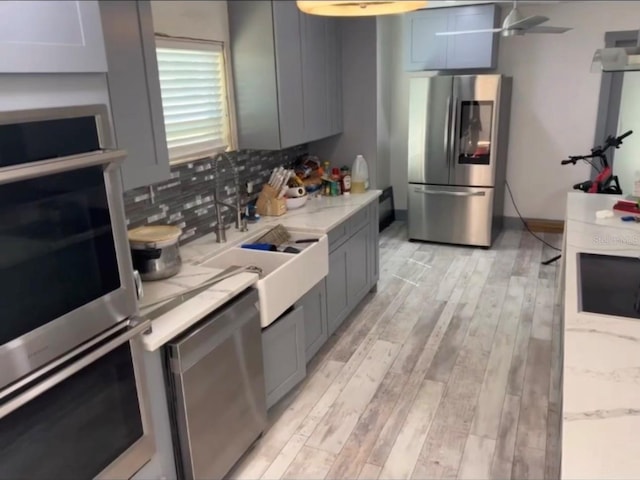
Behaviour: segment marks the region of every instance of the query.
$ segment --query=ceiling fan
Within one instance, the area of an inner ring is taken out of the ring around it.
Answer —
[[[572,29],[565,27],[542,26],[540,25],[550,20],[548,17],[537,15],[527,17],[523,17],[517,8],[517,1],[514,1],[513,8],[506,17],[501,28],[443,32],[439,32],[434,35],[440,36],[459,35],[479,33],[501,33],[502,36],[519,36],[530,33],[549,34],[562,34]]]

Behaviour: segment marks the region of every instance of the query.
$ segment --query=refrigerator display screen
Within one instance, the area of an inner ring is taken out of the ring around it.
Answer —
[[[484,165],[490,165],[491,149],[492,125],[494,101],[462,101],[460,106],[459,129],[458,128],[459,136],[458,141],[459,147],[458,164]]]

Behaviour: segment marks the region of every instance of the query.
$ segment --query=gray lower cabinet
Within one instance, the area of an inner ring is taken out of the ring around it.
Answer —
[[[326,341],[329,335],[328,332],[326,294],[326,280],[323,279],[298,301],[296,305],[304,309],[305,354],[307,363],[313,357]]]
[[[349,270],[348,261],[349,245],[348,241],[330,253],[329,258],[329,271],[326,278],[327,300],[328,326],[328,331],[329,335],[333,334],[350,312],[350,305],[348,292]]]
[[[75,73],[106,72],[107,68],[98,1],[83,0],[79,1],[58,0],[38,1],[0,1],[0,26],[0,73]]]
[[[263,360],[264,364],[267,409],[270,408],[306,376],[305,335],[304,308],[298,305],[290,312],[284,315],[262,331]]]
[[[380,273],[379,262],[379,201],[374,201],[370,206],[370,224],[371,236],[369,240],[371,245],[370,260],[371,263],[370,268],[370,287],[373,288],[378,283]]]
[[[435,33],[487,29],[499,27],[500,21],[500,8],[494,4],[488,4],[418,10],[405,15],[404,24],[405,34],[405,67],[406,71],[473,69],[496,69],[499,35],[491,33],[479,33],[460,35],[440,36]]]
[[[327,315],[328,331],[329,335],[333,334],[336,330],[372,288],[376,285],[379,275],[378,214],[378,204],[377,199],[364,209],[357,212],[350,218],[330,231],[328,235],[330,243],[329,272],[326,278]]]
[[[371,268],[371,256],[372,252],[371,239],[371,230],[369,225],[365,225],[360,230],[353,234],[347,243],[347,290],[349,301],[349,310],[353,310],[358,303],[362,300],[370,288]]]
[[[152,184],[169,178],[170,171],[155,45],[155,36],[150,1],[125,1],[101,1],[100,8],[109,70],[107,76],[115,138],[118,147],[127,151],[128,156],[123,166],[123,181],[125,190]]]

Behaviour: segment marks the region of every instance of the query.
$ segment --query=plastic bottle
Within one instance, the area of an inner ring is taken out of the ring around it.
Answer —
[[[364,193],[368,189],[369,183],[369,179],[368,166],[366,161],[362,155],[357,155],[352,167],[351,184],[351,193]]]

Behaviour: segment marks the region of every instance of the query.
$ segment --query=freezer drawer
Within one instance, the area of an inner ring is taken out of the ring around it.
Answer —
[[[447,187],[431,185],[414,185],[410,184],[408,200],[408,225],[409,239],[479,246],[490,246],[492,237],[492,223],[494,190],[490,188],[458,187]]]

